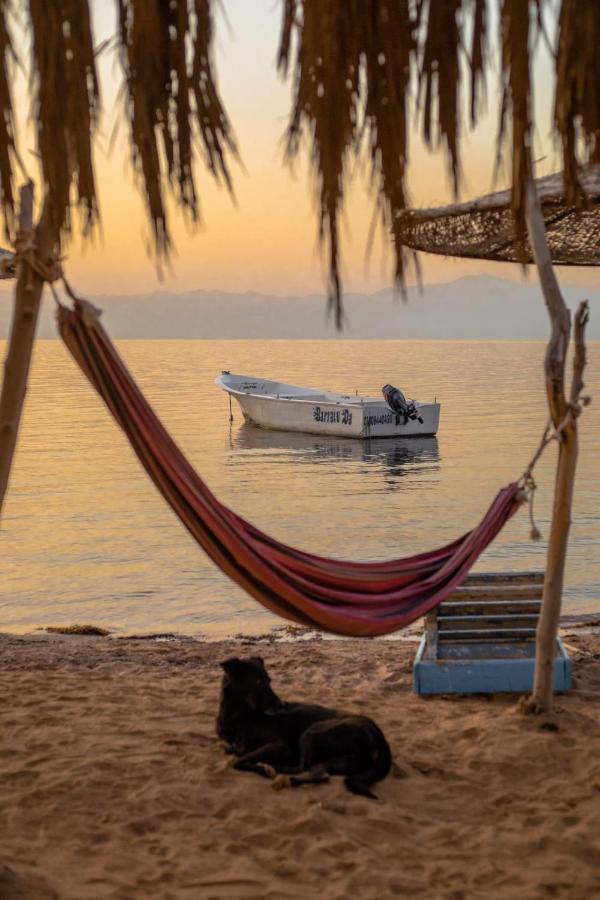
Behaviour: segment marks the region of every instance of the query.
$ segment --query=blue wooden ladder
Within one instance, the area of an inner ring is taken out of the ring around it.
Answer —
[[[474,573],[443,603],[425,618],[425,628],[413,669],[413,685],[415,693],[422,695],[457,693],[471,694],[476,693],[527,692],[532,689],[535,658],[535,638],[542,597],[544,574],[540,572]],[[555,663],[555,691],[566,691],[570,688],[571,662],[559,638]]]

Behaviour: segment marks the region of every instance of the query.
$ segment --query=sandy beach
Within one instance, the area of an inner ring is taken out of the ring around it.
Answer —
[[[449,900],[551,898],[588,900],[600,894],[600,647],[598,635],[567,635],[575,654],[574,691],[558,699],[552,717],[522,717],[515,697],[418,699],[411,692],[411,667],[415,644],[398,642],[310,641],[291,643],[236,641],[212,643],[57,637],[0,637],[0,899],[5,900],[86,900],[90,898],[322,898],[328,900],[415,897]],[[273,676],[274,688],[285,697],[314,700],[369,714],[382,726],[394,751],[395,771],[377,787],[378,802],[352,796],[336,778],[330,784],[275,792],[266,779],[231,771],[214,731],[220,679],[219,661],[230,656],[261,654]]]

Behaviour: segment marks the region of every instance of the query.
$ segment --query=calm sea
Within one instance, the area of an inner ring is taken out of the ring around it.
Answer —
[[[474,525],[500,486],[519,476],[536,447],[546,419],[542,372],[543,344],[522,342],[270,341],[124,341],[118,345],[141,386],[180,445],[217,495],[240,513],[284,541],[322,554],[367,560],[406,555],[443,544]],[[0,631],[23,632],[51,624],[94,623],[122,633],[168,631],[213,637],[267,631],[278,622],[221,574],[197,547],[147,479],[126,442],[59,342],[38,342],[18,453],[1,532]],[[237,407],[230,427],[227,396],[213,385],[214,377],[223,369],[341,391],[377,393],[386,381],[397,385],[409,396],[443,403],[438,439],[356,441],[263,431],[244,424]],[[568,562],[565,611],[576,615],[600,609],[600,343],[589,347],[588,388],[597,398],[583,418],[576,498]],[[519,513],[481,560],[478,569],[543,568],[547,544],[530,542],[526,512]],[[550,448],[539,466],[536,517],[545,539],[548,533],[555,448]]]

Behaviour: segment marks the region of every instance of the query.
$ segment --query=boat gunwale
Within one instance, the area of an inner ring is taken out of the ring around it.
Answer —
[[[322,405],[343,406],[349,406],[359,409],[363,409],[370,405],[387,407],[386,400],[368,397],[362,398],[351,397],[347,398],[343,395],[332,394],[333,398],[338,395],[341,399],[330,399],[324,394],[316,394],[309,398],[299,398],[269,394],[263,394],[240,390],[225,384],[222,380],[222,376],[218,376],[215,380],[215,384],[222,388],[225,392],[237,396],[255,398],[272,402],[279,402],[305,404],[313,405],[317,402]],[[441,405],[436,402],[413,401],[418,408],[431,406],[436,407]],[[278,382],[271,382],[267,379],[254,379],[258,382],[284,385]],[[285,386],[291,388],[299,388],[300,386],[286,384]],[[312,389],[309,388],[301,388],[308,391]]]

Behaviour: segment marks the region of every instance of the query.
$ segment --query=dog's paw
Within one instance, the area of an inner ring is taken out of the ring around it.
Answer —
[[[290,776],[283,774],[276,774],[272,782],[271,787],[275,790],[279,791],[285,789],[290,788],[292,784]]]
[[[275,768],[268,764],[264,763],[258,763],[257,765],[267,777],[273,780],[277,777],[277,772]]]

